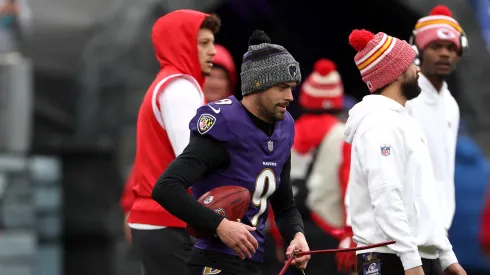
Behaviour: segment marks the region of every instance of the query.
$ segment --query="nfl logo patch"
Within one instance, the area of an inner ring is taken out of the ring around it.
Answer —
[[[381,146],[381,155],[384,156],[389,156],[390,154],[391,149],[390,145],[385,145],[387,144]]]
[[[209,114],[201,114],[197,123],[197,127],[200,134],[204,134],[210,130],[214,125],[216,121],[216,118],[213,116]]]
[[[267,146],[268,144],[268,149],[271,153],[273,149],[273,141],[268,141]]]

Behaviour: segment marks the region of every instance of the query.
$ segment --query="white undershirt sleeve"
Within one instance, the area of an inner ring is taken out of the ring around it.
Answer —
[[[197,109],[204,103],[202,94],[196,85],[189,80],[184,78],[177,78],[167,85],[162,93],[160,93],[158,100],[160,107],[160,112],[162,117],[163,123],[173,149],[176,156],[180,155],[188,144],[190,139],[189,121],[196,115]]]
[[[394,251],[401,260],[405,270],[411,268],[421,265],[421,260],[415,240],[411,232],[402,197],[403,191],[404,165],[404,146],[401,135],[393,128],[388,125],[383,125],[368,130],[360,139],[360,144],[356,148],[362,148],[362,155],[360,159],[362,163],[364,175],[367,179],[368,183],[368,188],[371,199],[371,205],[374,212],[374,219],[388,238],[397,241],[388,247]],[[389,146],[389,151],[385,151],[385,155],[382,154],[382,146]]]

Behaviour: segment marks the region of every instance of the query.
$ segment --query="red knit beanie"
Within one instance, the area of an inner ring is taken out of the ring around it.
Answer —
[[[407,42],[388,35],[384,33],[380,32],[375,35],[369,31],[363,30],[353,30],[349,37],[349,41],[352,47],[359,51],[354,58],[355,63],[360,71],[363,80],[367,85],[371,93],[389,84],[394,81],[405,71],[414,60],[416,56],[416,52]]]
[[[310,74],[301,88],[300,95],[300,104],[304,109],[315,110],[340,110],[343,106],[343,84],[340,75],[336,69],[336,65],[330,60],[324,58],[317,61],[314,66],[314,71]]]
[[[415,43],[419,50],[423,50],[429,43],[439,40],[444,40],[453,42],[459,51],[461,46],[460,39],[462,28],[456,20],[452,18],[452,13],[445,5],[438,5],[432,9],[429,16],[424,17],[418,20],[413,32],[415,37]]]

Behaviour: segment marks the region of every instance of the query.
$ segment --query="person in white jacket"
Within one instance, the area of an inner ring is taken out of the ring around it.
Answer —
[[[417,82],[419,68],[413,64],[416,54],[415,50],[406,42],[381,32],[375,35],[365,30],[354,30],[349,37],[350,44],[358,51],[354,59],[363,79],[372,94],[367,96],[350,111],[344,134],[344,140],[352,145],[349,185],[350,211],[354,242],[359,246],[394,240],[395,244],[357,252],[357,274],[467,274],[459,264],[445,233],[438,205],[435,181],[432,172],[431,162],[424,135],[413,118],[406,113],[405,102],[418,96],[421,92]]]
[[[455,189],[454,184],[455,154],[460,114],[458,104],[448,89],[448,86],[444,79],[452,73],[465,45],[462,41],[462,30],[458,22],[451,17],[451,12],[447,7],[440,5],[434,8],[429,15],[420,19],[417,23],[414,30],[413,41],[420,53],[420,68],[421,72],[418,83],[422,91],[420,96],[407,103],[407,110],[420,125],[427,138],[427,142],[432,162],[443,220],[446,231],[450,229],[455,211]]]

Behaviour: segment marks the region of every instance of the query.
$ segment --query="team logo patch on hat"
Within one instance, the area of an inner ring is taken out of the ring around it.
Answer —
[[[437,30],[437,36],[441,39],[452,39],[456,37],[452,32],[445,28],[439,28],[441,29]]]
[[[372,81],[367,81],[366,83],[369,89],[372,89],[373,87],[373,86],[371,82]]]
[[[295,64],[291,64],[290,66],[289,64],[289,72],[292,77],[295,77],[297,73],[297,66]]]
[[[213,116],[209,114],[201,114],[197,123],[197,127],[200,134],[204,134],[210,130],[214,125],[216,121],[216,118]]]
[[[381,155],[384,156],[389,156],[391,152],[391,146],[386,144],[385,144],[381,146]]]

